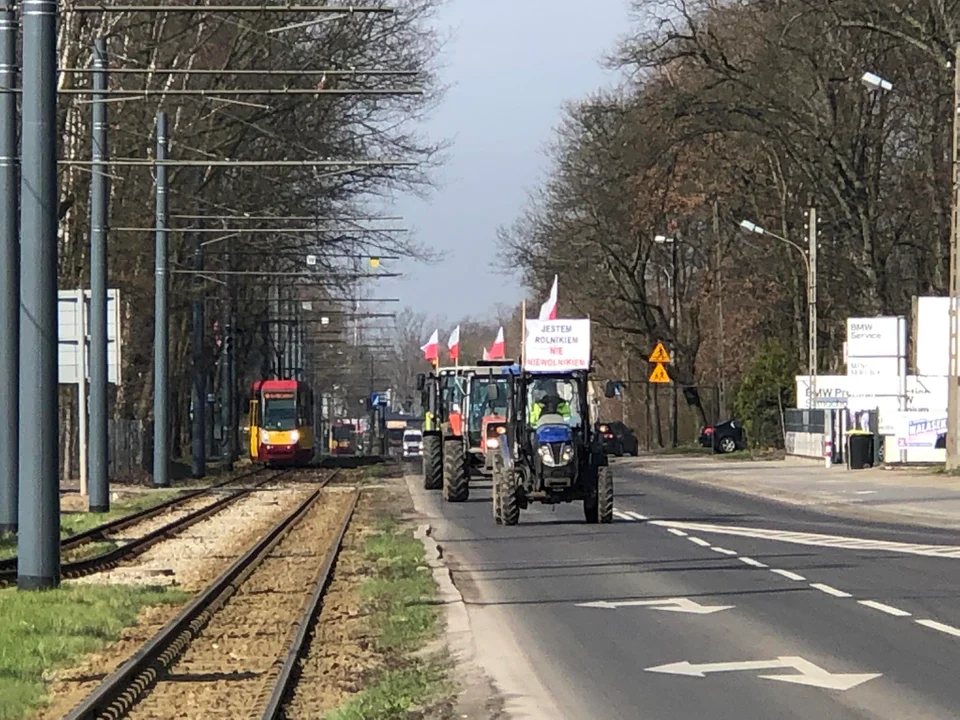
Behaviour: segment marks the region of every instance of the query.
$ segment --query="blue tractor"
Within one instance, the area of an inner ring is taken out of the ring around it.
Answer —
[[[534,502],[553,504],[582,501],[586,523],[611,523],[613,516],[614,492],[612,472],[588,402],[588,370],[559,372],[524,372],[512,377],[509,385],[508,414],[504,438],[493,461],[493,511],[496,524],[517,525],[520,512]],[[488,394],[497,396],[503,386],[489,385]]]

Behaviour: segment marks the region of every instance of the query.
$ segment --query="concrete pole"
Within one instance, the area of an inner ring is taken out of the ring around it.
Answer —
[[[22,5],[23,41],[22,108],[20,331],[20,421],[19,456],[20,490],[18,548],[18,586],[22,591],[56,587],[60,582],[60,558],[58,352],[58,263],[57,94],[57,39],[58,3],[54,0],[26,0]]]
[[[90,349],[89,457],[89,508],[91,512],[109,512],[108,404],[107,267],[107,239],[110,185],[108,170],[108,113],[105,93],[107,89],[107,52],[105,39],[99,38],[94,42],[93,65],[93,125],[91,194]]]
[[[955,470],[960,468],[960,366],[960,283],[960,119],[960,44],[957,44],[954,56],[954,94],[951,123],[953,153],[952,158],[952,170],[953,188],[951,214],[950,273],[949,277],[950,311],[948,410],[948,422],[946,444],[946,470]]]
[[[154,422],[154,486],[159,487],[169,487],[169,441],[168,340],[168,284],[167,280],[168,264],[168,202],[167,167],[158,162],[156,169],[155,302],[155,315]],[[167,160],[168,136],[167,113],[160,111],[156,118],[157,138],[156,156],[158,161]]]
[[[808,351],[810,400],[810,408],[815,408],[817,399],[817,374],[818,370],[817,353],[817,331],[818,323],[817,302],[817,213],[815,207],[809,208],[808,249],[808,323],[809,345]]]
[[[221,436],[221,458],[222,468],[228,472],[233,471],[232,438],[232,431],[230,427],[231,415],[231,407],[233,400],[231,384],[230,356],[232,351],[231,347],[233,343],[229,301],[229,296],[222,307],[221,318],[221,331],[222,343],[220,356],[221,400],[220,414]],[[226,259],[229,268],[229,254]]]
[[[238,383],[238,344],[239,336],[237,326],[237,289],[236,276],[230,275],[228,279],[228,320],[230,329],[229,378],[230,397],[228,430],[229,434],[231,462],[239,460],[239,409],[240,397]],[[233,240],[228,240],[228,247],[231,251],[228,257],[229,269],[234,271],[236,267],[232,251]]]
[[[675,237],[670,241],[671,249],[671,320],[674,339],[673,348],[673,361],[678,363],[680,326],[679,309],[678,278],[678,260],[677,241]],[[671,446],[675,448],[679,445],[679,427],[678,423],[679,407],[678,388],[675,380],[671,384],[670,427],[670,436]]]
[[[20,276],[19,203],[20,180],[18,161],[16,74],[18,26],[16,14],[10,5],[0,11],[0,395],[5,399],[0,405],[0,532],[16,532],[18,524],[19,364]]]
[[[192,311],[192,335],[191,339],[192,359],[192,393],[193,419],[191,433],[192,465],[192,476],[198,479],[206,476],[206,420],[207,398],[207,370],[204,353],[205,333],[204,282],[200,276],[196,276],[194,283],[195,292],[199,295],[193,300]],[[204,263],[201,235],[197,232],[195,241],[194,256],[194,270],[201,271]]]

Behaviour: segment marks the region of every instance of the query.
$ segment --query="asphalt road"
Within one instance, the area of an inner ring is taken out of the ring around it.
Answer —
[[[960,716],[960,532],[843,519],[698,484],[644,474],[635,460],[615,465],[617,521],[607,526],[584,525],[581,505],[535,506],[522,513],[518,527],[498,527],[493,523],[488,482],[475,484],[468,504],[444,504],[438,492],[419,491],[419,501],[429,508],[436,538],[474,620],[486,632],[505,636],[556,706],[543,716],[577,719],[897,718],[950,718]]]

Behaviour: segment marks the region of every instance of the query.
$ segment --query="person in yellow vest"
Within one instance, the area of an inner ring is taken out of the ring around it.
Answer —
[[[536,427],[540,417],[546,414],[559,414],[568,422],[572,417],[572,410],[569,403],[561,397],[554,381],[548,381],[550,385],[535,390],[535,400],[530,409],[529,422],[531,426]]]

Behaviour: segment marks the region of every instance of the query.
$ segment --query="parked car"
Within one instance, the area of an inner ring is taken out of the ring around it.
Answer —
[[[402,454],[404,459],[413,459],[421,457],[423,448],[422,433],[420,430],[415,430],[409,429],[404,431],[402,439]]]
[[[626,454],[636,456],[639,449],[639,442],[633,431],[622,422],[617,421],[606,423],[602,422],[598,424],[598,429],[602,436],[604,451],[609,454],[621,457]]]
[[[701,447],[712,448],[714,453],[727,454],[746,449],[746,442],[743,427],[738,421],[733,419],[711,426],[702,428],[699,440]]]

